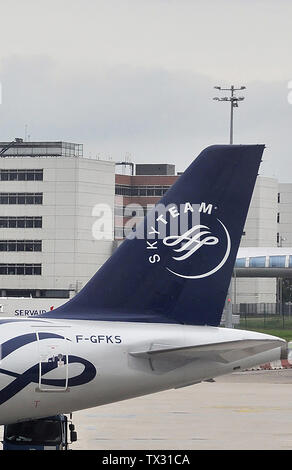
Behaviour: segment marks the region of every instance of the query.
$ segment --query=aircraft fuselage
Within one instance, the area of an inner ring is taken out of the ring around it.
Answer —
[[[169,389],[182,387],[257,364],[280,358],[280,347],[233,361],[219,362],[212,357],[212,344],[222,343],[222,350],[227,341],[273,338],[259,333],[208,326],[195,326],[171,324],[158,324],[73,320],[63,321],[40,319],[11,320],[12,317],[0,320],[0,425],[18,421],[71,412]],[[159,349],[186,348],[186,352],[165,356],[148,357],[139,356],[139,351],[148,351]],[[189,353],[187,347],[210,345],[210,353],[199,358]]]

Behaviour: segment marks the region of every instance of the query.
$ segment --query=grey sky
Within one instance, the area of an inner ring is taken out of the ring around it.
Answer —
[[[292,31],[291,26],[292,4],[289,0],[51,0],[0,0],[2,16],[0,35],[0,78],[3,90],[3,102],[0,108],[0,140],[12,139],[16,136],[24,136],[25,124],[32,140],[60,139],[84,143],[84,153],[118,160],[129,154],[135,162],[164,162],[175,163],[178,170],[183,170],[200,150],[211,143],[228,143],[229,105],[211,100],[218,94],[213,85],[246,85],[245,100],[235,112],[235,143],[266,143],[267,147],[261,174],[278,177],[282,181],[292,181],[291,147],[292,105],[288,103],[288,83],[292,78],[291,61]]]

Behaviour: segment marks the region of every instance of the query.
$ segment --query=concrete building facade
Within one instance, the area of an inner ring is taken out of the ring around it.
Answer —
[[[279,183],[277,179],[273,178],[258,176],[250,206],[241,243],[241,247],[276,247],[277,243],[278,223],[277,224]],[[241,278],[239,279],[233,279],[233,300],[235,304],[250,303],[275,303],[277,299],[277,280],[274,278]]]
[[[83,286],[112,253],[113,232],[111,239],[96,239],[92,230],[96,216],[94,209],[97,205],[105,204],[114,210],[115,164],[111,162],[88,159],[80,155],[80,147],[76,144],[57,142],[46,143],[46,147],[37,142],[20,143],[0,156],[0,249],[1,253],[0,270],[0,291],[3,296],[67,298]],[[0,143],[0,150],[5,148],[6,143]]]
[[[292,183],[280,183],[278,189],[278,211],[277,215],[278,231],[278,245],[283,247],[288,246],[292,247]]]

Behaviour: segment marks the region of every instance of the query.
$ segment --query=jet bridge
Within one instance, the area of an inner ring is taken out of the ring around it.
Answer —
[[[245,248],[239,249],[234,269],[234,275],[237,277],[261,277],[284,278],[292,278],[292,248],[280,248],[275,247],[269,248],[262,248]]]

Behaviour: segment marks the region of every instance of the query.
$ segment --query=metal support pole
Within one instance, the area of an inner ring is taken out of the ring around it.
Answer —
[[[230,101],[230,122],[229,143],[233,145],[233,127],[234,107],[238,107],[238,102],[244,100],[244,97],[236,97],[234,93],[236,91],[245,89],[247,87],[243,86],[236,88],[232,84],[230,88],[221,88],[220,86],[216,86],[213,88],[223,91],[230,91],[230,96],[221,98],[217,97],[212,98],[217,101]],[[236,279],[232,278],[230,283],[227,295],[227,302],[225,305],[225,326],[229,328],[233,328],[233,319],[232,317],[234,300],[231,302],[232,296],[232,279],[235,284],[234,291],[233,293],[236,298]],[[236,305],[236,299],[234,304]]]
[[[234,95],[234,87],[232,84],[231,89],[231,97],[230,101],[231,105],[230,116],[230,144],[233,144],[233,113],[234,103],[233,99]]]
[[[225,327],[228,328],[233,328],[232,311],[232,306],[231,291],[232,290],[231,288],[232,280],[231,282],[228,290],[227,299],[226,314],[225,323]]]
[[[238,106],[238,102],[244,100],[244,97],[239,97],[235,96],[234,92],[239,90],[243,90],[247,87],[243,86],[236,88],[232,84],[230,88],[222,88],[218,86],[213,87],[221,91],[227,91],[231,92],[229,98],[228,96],[220,98],[219,97],[215,97],[212,99],[219,101],[225,101],[230,102],[230,122],[229,139],[229,143],[233,145],[233,122],[234,108]]]

